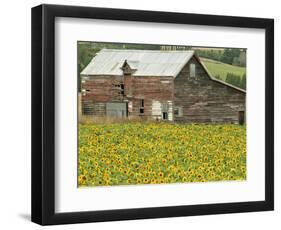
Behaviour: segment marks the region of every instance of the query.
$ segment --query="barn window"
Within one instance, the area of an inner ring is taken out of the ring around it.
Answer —
[[[93,115],[94,111],[94,107],[93,103],[89,102],[84,102],[83,105],[83,109],[82,107],[83,111],[83,114],[86,115]]]
[[[239,111],[238,114],[238,121],[240,125],[243,125],[245,122],[245,112],[243,111]]]
[[[168,103],[165,102],[161,104],[162,119],[165,120],[169,119],[168,118],[168,113],[169,107]]]
[[[144,99],[141,99],[140,104],[140,115],[143,115],[144,113]]]
[[[116,84],[115,83],[114,88],[118,89],[118,94],[123,96],[124,94],[124,84],[122,83],[118,84]]]
[[[190,77],[195,77],[196,73],[196,67],[194,63],[191,63],[190,66]]]
[[[182,117],[183,116],[182,107],[175,107],[174,112],[175,117]]]
[[[124,84],[122,82],[120,85],[120,94],[123,95],[124,95]]]
[[[141,105],[139,106],[144,107],[144,99],[141,99]]]

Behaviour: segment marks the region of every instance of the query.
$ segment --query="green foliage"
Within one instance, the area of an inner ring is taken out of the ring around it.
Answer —
[[[246,65],[246,53],[244,52],[240,52],[239,56],[233,58],[233,60],[232,64],[237,66],[241,66],[245,67]]]
[[[245,75],[245,77],[244,81],[246,81],[246,77],[245,72],[246,72],[246,68],[232,65],[208,59],[202,58],[201,59],[201,60],[207,68],[211,75],[221,80],[226,81],[227,74],[230,73],[231,73],[240,77],[241,78]],[[219,76],[219,78],[216,77]]]
[[[241,80],[240,86],[241,88],[246,90],[246,74],[244,73]]]
[[[84,68],[88,65],[91,60],[100,49],[99,47],[94,46],[94,44],[90,42],[78,42],[78,51],[77,49],[78,55],[78,90],[80,93],[81,89],[81,79],[80,74]]]
[[[81,73],[84,68],[88,65],[91,60],[100,49],[94,46],[90,43],[78,43],[78,61],[79,73]]]
[[[215,78],[219,80],[222,80],[220,76],[220,75],[217,74],[216,76],[215,74]]]
[[[236,75],[232,73],[228,73],[226,78],[226,82],[233,85],[243,89],[246,89],[246,74],[243,74],[242,78],[238,75]]]
[[[246,66],[246,51],[243,49],[234,48],[236,49],[230,49],[226,48],[228,49],[196,49],[196,52],[199,57],[207,58],[232,65],[244,67]]]

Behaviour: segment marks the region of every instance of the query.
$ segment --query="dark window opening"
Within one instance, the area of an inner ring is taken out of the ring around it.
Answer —
[[[139,109],[140,115],[142,115],[144,114],[144,99],[141,99],[140,102],[140,111]]]
[[[122,84],[124,83],[120,84],[120,88],[121,90],[120,89],[121,95],[124,95],[124,84]]]
[[[140,107],[139,111],[140,115],[143,115],[144,113],[144,99],[141,99],[140,102]]]
[[[162,114],[163,120],[167,120],[168,118],[168,113],[167,112],[163,112]]]
[[[144,107],[144,99],[141,99],[141,107]]]
[[[240,111],[239,110],[238,115],[239,124],[242,125],[245,123],[245,112],[244,111]]]
[[[93,115],[94,113],[94,107],[93,103],[88,102],[84,102],[83,104],[83,108],[82,111],[84,115]]]
[[[114,84],[114,88],[118,90],[118,95],[120,95],[124,96],[124,84],[122,83],[118,84]]]
[[[174,112],[175,117],[182,117],[183,115],[182,107],[175,107]]]

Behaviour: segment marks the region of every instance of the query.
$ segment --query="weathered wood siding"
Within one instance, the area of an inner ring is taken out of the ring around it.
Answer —
[[[119,90],[117,87],[113,86],[122,80],[120,76],[111,76],[101,75],[99,76],[82,76],[82,82],[81,86],[82,90],[82,107],[84,103],[88,103],[93,104],[93,115],[98,116],[105,116],[106,114],[106,103],[109,102],[116,101],[120,101],[122,97],[119,94]]]
[[[162,111],[161,109],[163,104],[168,104],[170,111],[170,115],[169,120],[172,120],[172,114],[173,88],[174,90],[173,83],[173,77],[166,77],[144,76],[138,76],[134,77],[132,85],[133,90],[132,91],[132,101],[133,107],[132,112],[128,115],[137,116],[142,116],[149,119],[149,118],[158,119],[162,119]],[[140,115],[141,100],[144,99],[144,114]],[[126,89],[126,84],[125,87]]]
[[[162,105],[164,104],[168,105],[168,120],[173,120],[173,92],[174,88],[173,83],[173,77],[138,76],[137,77],[127,76],[101,76],[82,76],[82,103],[93,103],[93,115],[98,116],[106,116],[106,102],[128,102],[128,115],[132,117],[141,117],[145,119],[162,119]],[[124,95],[120,95],[120,88],[115,86],[124,82]],[[140,113],[141,103],[142,99],[144,103],[143,113]]]
[[[175,116],[174,119],[177,122],[211,123],[238,123],[239,116],[238,115],[239,111],[245,111],[245,93],[242,92],[218,82],[211,80],[206,72],[199,62],[193,57],[186,65],[175,79],[174,82],[174,109],[177,107],[181,108],[182,112],[181,116]],[[196,67],[196,73],[195,77],[190,77],[190,64],[194,63]]]

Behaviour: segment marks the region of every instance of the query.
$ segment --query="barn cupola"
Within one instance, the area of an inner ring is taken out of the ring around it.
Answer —
[[[123,72],[123,75],[129,75],[133,74],[136,70],[137,69],[132,68],[129,64],[127,60],[125,60],[121,68]]]
[[[137,70],[136,68],[132,68],[128,61],[126,60],[125,60],[121,68],[123,72],[124,92],[124,94],[128,97],[132,97],[133,95],[133,89],[134,77],[133,75],[136,70]]]

